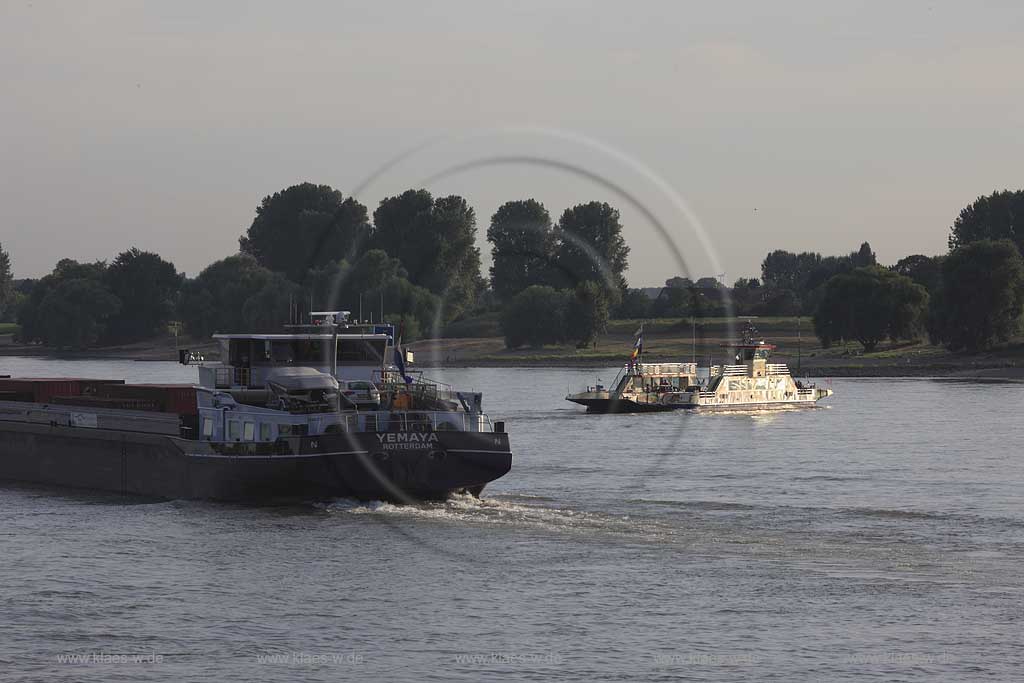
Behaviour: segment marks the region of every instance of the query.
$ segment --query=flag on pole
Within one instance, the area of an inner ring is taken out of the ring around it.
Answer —
[[[640,326],[640,328],[636,333],[637,339],[633,346],[633,353],[630,357],[631,360],[635,360],[640,357],[640,354],[643,353],[643,326]]]
[[[630,357],[629,364],[631,367],[638,361],[643,349],[643,329],[641,325],[635,334],[636,338],[632,352]]]
[[[394,363],[400,374],[403,380],[407,385],[413,383],[413,379],[406,374],[405,361],[405,355],[401,345],[401,338],[404,331],[404,320],[399,325],[399,332],[396,339],[394,349]]]

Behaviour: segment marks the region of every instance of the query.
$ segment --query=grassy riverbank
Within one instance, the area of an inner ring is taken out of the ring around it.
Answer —
[[[792,371],[811,376],[952,376],[1024,378],[1024,338],[983,354],[954,354],[925,342],[880,345],[874,353],[863,353],[859,344],[851,343],[824,349],[813,335],[810,318],[760,318],[755,321],[760,334],[779,347],[773,359],[790,364]],[[422,340],[409,344],[419,367],[488,366],[500,367],[559,366],[589,367],[618,365],[626,361],[632,347],[635,332],[641,320],[612,320],[608,332],[592,347],[577,349],[571,345],[505,350],[495,317],[490,316],[454,325],[445,332],[462,336]],[[722,344],[739,336],[744,323],[737,319],[707,318],[692,326],[689,320],[668,319],[644,321],[645,361],[688,361],[695,358],[702,366],[710,359],[716,364],[728,360]],[[208,341],[178,339],[170,335],[134,344],[75,352],[61,352],[35,345],[0,345],[0,355],[55,356],[65,358],[108,358],[142,360],[177,360],[177,347],[199,351],[211,359],[216,357],[216,347]]]
[[[764,317],[754,320],[760,335],[778,346],[774,359],[789,364],[794,372],[815,376],[915,376],[959,374],[969,376],[1024,377],[1024,338],[984,354],[955,354],[926,342],[883,344],[873,353],[865,353],[856,342],[824,349],[814,335],[810,319]],[[640,320],[617,320],[610,323],[608,332],[592,347],[577,349],[572,346],[551,346],[538,349],[507,350],[496,329],[492,335],[427,340],[410,345],[420,366],[604,366],[624,363],[629,355]],[[710,358],[715,364],[727,360],[727,351],[722,345],[739,336],[745,323],[735,318],[697,319],[695,326],[689,320],[671,319],[653,320],[644,322],[645,361],[696,361],[704,366]]]

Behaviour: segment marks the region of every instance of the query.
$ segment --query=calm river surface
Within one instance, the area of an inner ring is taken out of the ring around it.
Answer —
[[[835,380],[836,395],[815,409],[769,413],[592,416],[562,399],[568,386],[611,380],[615,371],[548,369],[459,369],[427,374],[468,389],[482,390],[492,419],[506,419],[516,459],[511,473],[489,487],[484,496],[409,507],[349,501],[265,508],[186,501],[127,503],[115,497],[5,485],[0,490],[0,680],[22,680],[565,680],[1020,680],[1024,664],[1024,384],[941,380]],[[122,377],[136,381],[195,381],[195,369],[174,364],[0,358],[0,373],[13,375]]]

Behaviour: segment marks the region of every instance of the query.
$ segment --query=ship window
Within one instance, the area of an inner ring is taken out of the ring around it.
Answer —
[[[210,418],[203,418],[202,427],[202,435],[208,438],[212,437],[213,433],[213,420]]]
[[[294,362],[295,358],[295,351],[292,341],[273,341],[271,344],[271,357],[274,364],[290,364]]]
[[[229,431],[228,436],[230,440],[238,440],[240,437],[240,423],[237,421],[231,420],[233,421],[229,421]]]
[[[368,364],[378,364],[384,361],[385,341],[376,339],[370,340],[362,340],[340,339],[338,343],[338,350],[337,359],[339,363]]]
[[[270,423],[260,423],[260,441],[270,441],[273,437],[273,425]]]
[[[253,441],[255,438],[255,423],[251,422],[244,422],[244,440],[249,441]]]
[[[295,354],[295,362],[302,363],[329,364],[329,359],[325,354],[325,348],[320,340],[312,339],[304,339],[296,341]]]

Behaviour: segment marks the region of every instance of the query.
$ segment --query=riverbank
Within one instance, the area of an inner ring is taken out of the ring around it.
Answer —
[[[882,344],[874,353],[864,353],[858,343],[822,348],[813,334],[809,318],[762,318],[755,321],[760,334],[779,347],[772,359],[788,364],[794,374],[815,377],[908,377],[941,376],[990,379],[1024,379],[1024,343],[1016,342],[982,354],[956,354],[926,343]],[[497,335],[420,340],[407,345],[415,357],[414,367],[425,369],[463,367],[608,367],[626,363],[640,321],[612,321],[607,332],[595,345],[580,350],[571,345],[545,347],[538,349],[505,349],[503,339]],[[727,361],[725,344],[739,335],[743,321],[722,318],[701,320],[695,325],[685,320],[657,320],[644,322],[644,360],[650,362],[695,360],[701,365]],[[2,356],[27,356],[69,359],[97,359],[151,361],[177,361],[179,347],[197,351],[212,360],[217,358],[217,344],[168,336],[132,344],[74,352],[58,351],[37,345],[0,345],[0,375],[3,367]]]

